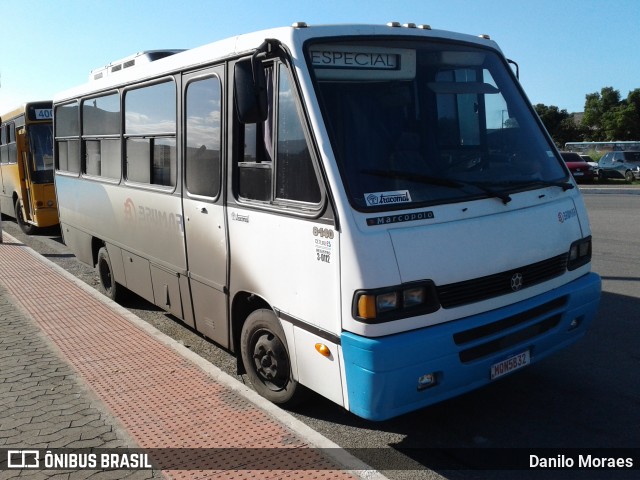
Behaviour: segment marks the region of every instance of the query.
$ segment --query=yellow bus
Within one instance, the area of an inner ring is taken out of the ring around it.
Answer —
[[[18,224],[25,233],[31,234],[39,227],[48,227],[58,224],[58,218],[53,178],[52,101],[26,103],[12,111],[0,115],[0,210],[2,214],[15,217]]]

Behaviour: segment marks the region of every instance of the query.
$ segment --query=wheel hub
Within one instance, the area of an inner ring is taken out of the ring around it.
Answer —
[[[287,382],[289,366],[288,365],[286,351],[280,340],[273,333],[263,331],[258,333],[258,337],[253,350],[253,357],[257,372],[267,386],[274,390],[279,390],[284,388]]]

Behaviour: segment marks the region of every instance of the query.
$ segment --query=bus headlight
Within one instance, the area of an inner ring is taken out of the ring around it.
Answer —
[[[354,318],[374,322],[382,322],[434,312],[440,308],[434,283],[430,281],[426,281],[381,289],[357,291],[354,296],[353,309]]]
[[[574,270],[590,262],[592,254],[592,240],[591,235],[583,239],[573,242],[570,248],[567,268],[569,271]]]
[[[398,301],[399,297],[398,292],[383,293],[385,294],[376,295],[376,312],[382,313],[397,309],[399,305]]]

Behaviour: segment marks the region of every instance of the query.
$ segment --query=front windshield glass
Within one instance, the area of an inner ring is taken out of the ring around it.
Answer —
[[[429,41],[378,41],[311,44],[308,48],[308,59],[315,76],[318,97],[334,151],[352,204],[358,209],[411,208],[420,205],[458,202],[478,198],[495,197],[506,202],[510,200],[508,194],[549,184],[566,185],[568,176],[548,139],[543,133],[513,81],[507,66],[494,51],[463,45]]]
[[[32,182],[36,183],[49,183],[53,182],[53,144],[52,123],[46,124],[34,124],[28,127],[29,144],[31,155]]]

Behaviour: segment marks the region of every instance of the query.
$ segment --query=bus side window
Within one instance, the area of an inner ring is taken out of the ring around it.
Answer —
[[[319,203],[321,199],[321,194],[308,144],[304,132],[301,117],[298,111],[286,68],[281,64],[280,69],[278,121],[277,136],[276,185],[276,198],[300,201],[310,203]]]
[[[85,99],[82,103],[82,129],[85,159],[83,170],[86,174],[113,179],[120,179],[121,173],[121,160],[120,123],[121,115],[119,93],[115,93],[107,95]]]
[[[244,144],[242,157],[239,163],[238,193],[241,198],[260,201],[270,201],[272,197],[273,142],[273,102],[274,88],[273,67],[269,66],[265,68],[268,101],[269,107],[267,120],[256,124],[244,124],[243,137]]]
[[[79,136],[80,132],[79,119],[78,102],[61,105],[56,107],[55,112],[56,123],[55,124],[56,149],[57,151],[56,168],[61,171],[76,173],[80,173],[80,145]]]
[[[244,125],[244,147],[242,159],[239,163],[239,194],[241,198],[263,201],[271,201],[278,200],[317,203],[321,202],[321,193],[304,130],[287,70],[284,65],[280,65],[277,71],[279,78],[274,78],[275,68],[271,67],[266,68],[269,109],[267,121],[261,123]],[[274,98],[276,80],[278,80],[277,93]],[[275,192],[272,191],[275,181]],[[277,118],[273,117],[277,110]]]
[[[12,122],[8,124],[8,163],[17,163],[17,153],[16,136],[16,132],[15,123]]]
[[[7,129],[5,125],[1,125],[0,128],[0,163],[8,163],[8,148],[6,144],[6,135]]]
[[[220,190],[221,176],[220,172],[221,158],[221,85],[218,77],[203,78],[188,84],[186,98],[186,155],[185,164],[186,187],[189,193],[210,197],[217,197]]]
[[[174,82],[170,80],[159,83],[130,90],[125,93],[125,130],[127,179],[135,182],[166,186],[175,186],[177,174],[176,139],[176,88]]]

